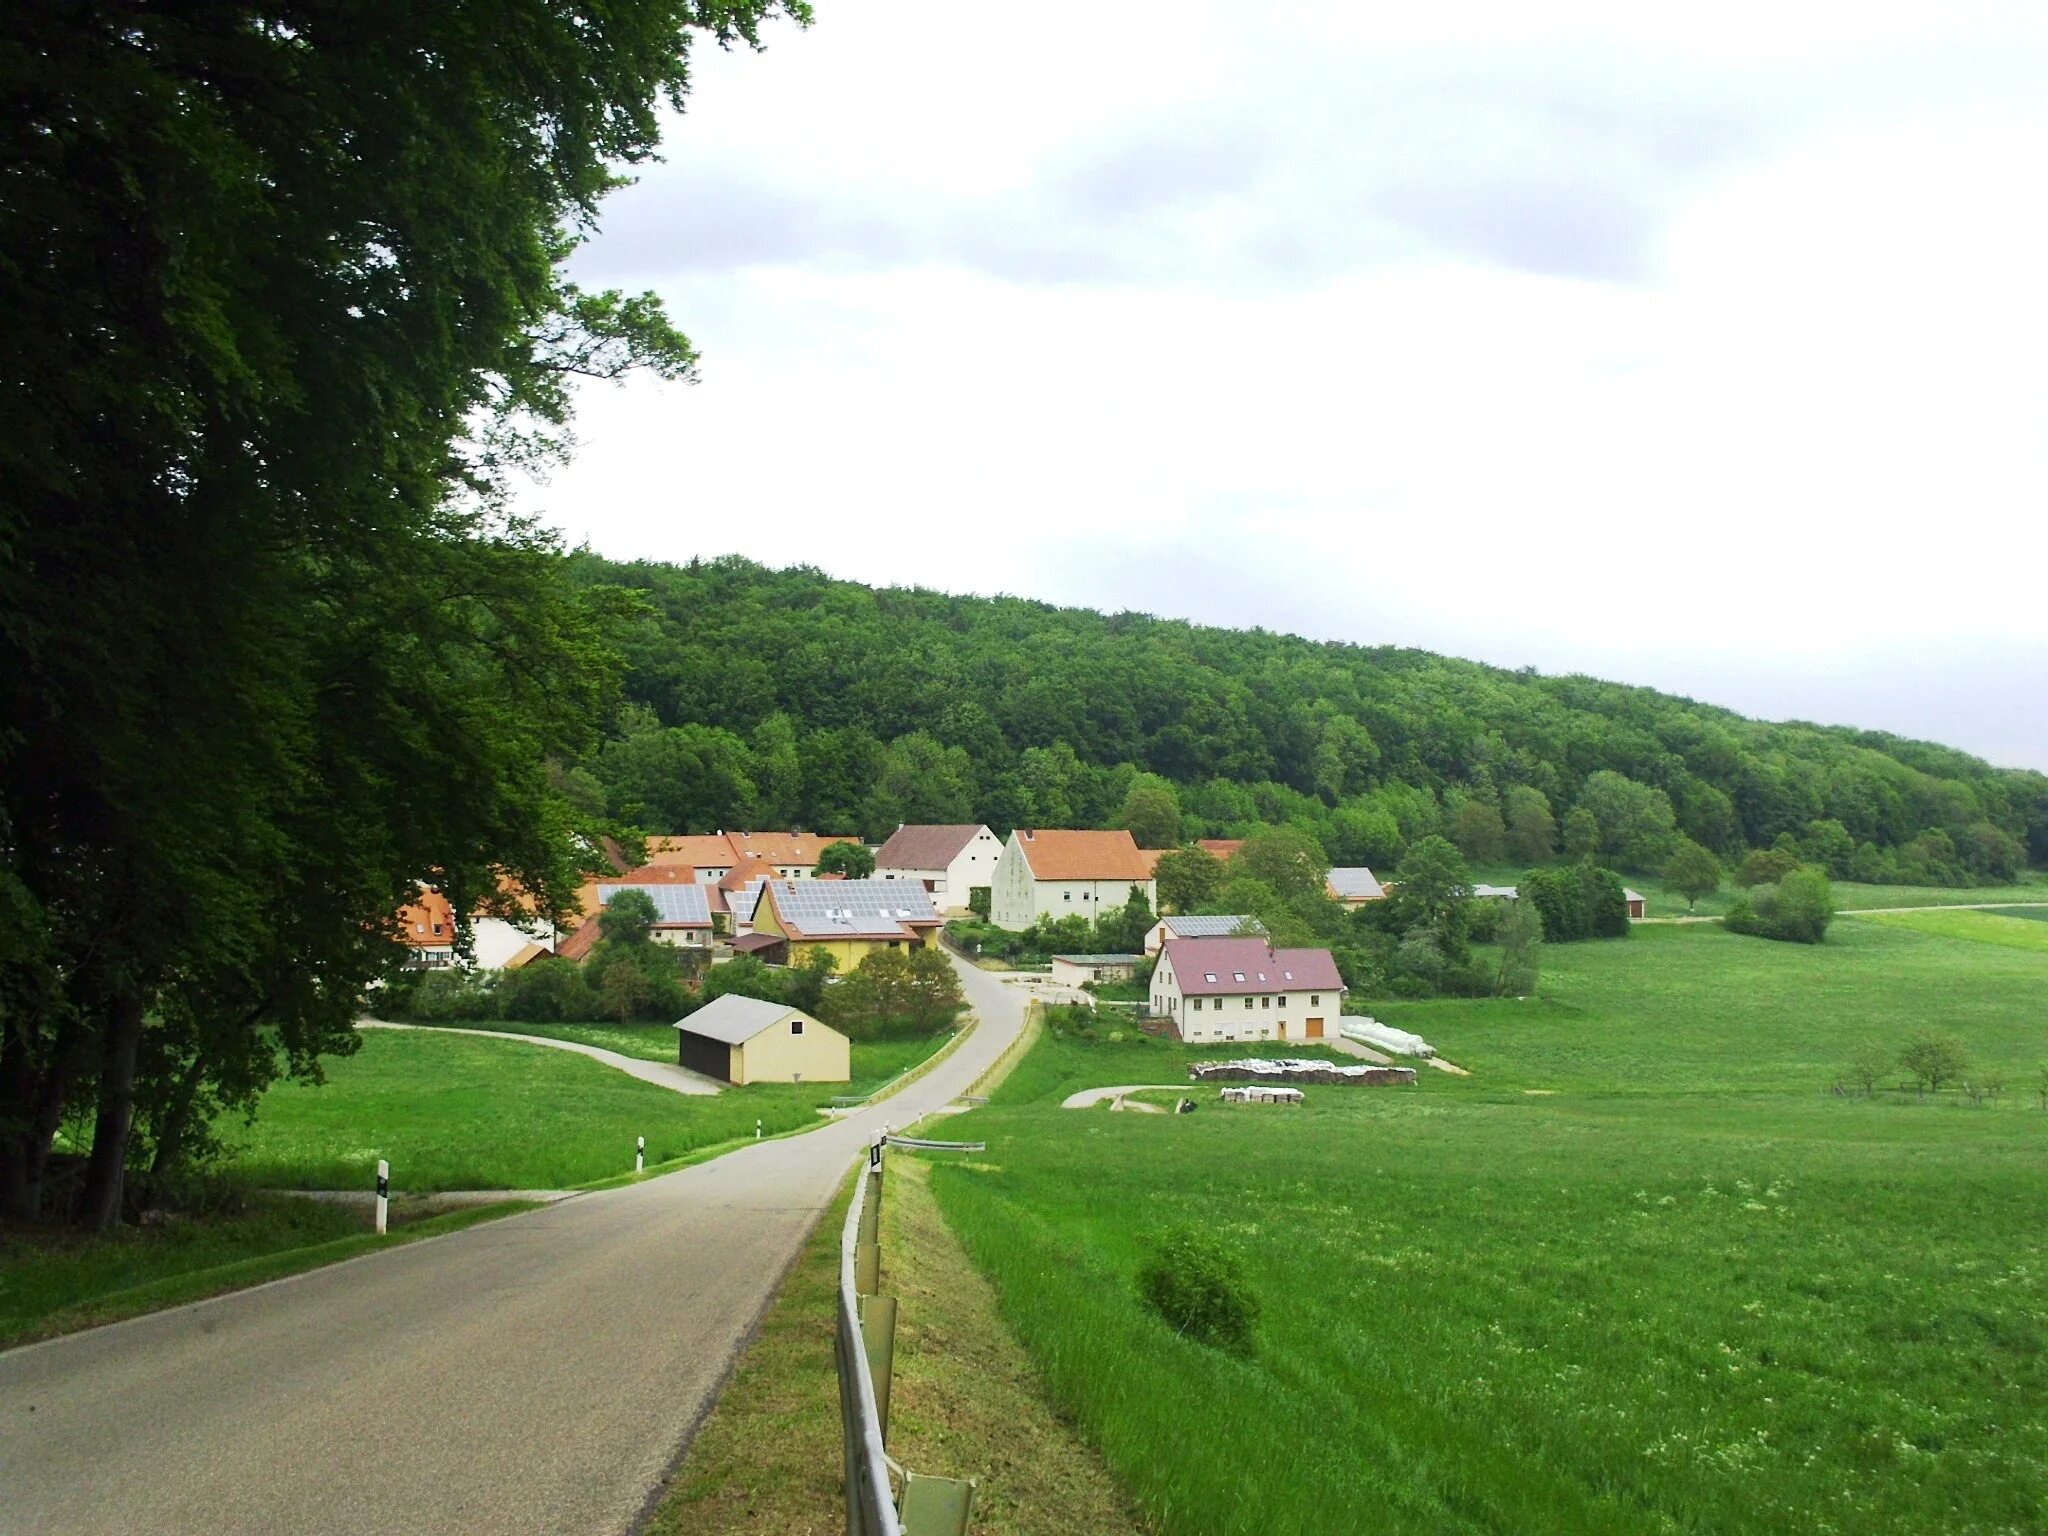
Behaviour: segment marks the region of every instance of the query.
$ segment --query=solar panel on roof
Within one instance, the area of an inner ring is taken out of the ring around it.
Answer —
[[[638,891],[646,894],[654,907],[658,924],[709,925],[710,917],[706,887],[692,885],[600,885],[598,892],[600,906],[607,905],[622,891]]]

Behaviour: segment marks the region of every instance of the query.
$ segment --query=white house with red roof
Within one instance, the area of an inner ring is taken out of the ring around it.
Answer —
[[[1058,830],[1014,829],[997,862],[992,894],[991,921],[1007,930],[1021,933],[1041,917],[1059,918],[1078,915],[1093,921],[1103,913],[1124,906],[1133,887],[1142,889],[1149,904],[1157,906],[1152,864],[1127,830]]]
[[[1312,1041],[1337,1038],[1345,988],[1329,949],[1274,949],[1265,937],[1167,938],[1151,981],[1153,1014],[1172,1020],[1182,1038],[1190,1042],[1231,1041]]]
[[[956,825],[901,825],[877,850],[874,878],[891,881],[912,881],[921,883],[940,912],[967,911],[969,891],[975,887],[992,887],[1003,844],[986,825]]]

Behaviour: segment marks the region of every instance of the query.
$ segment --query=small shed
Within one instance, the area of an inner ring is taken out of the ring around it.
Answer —
[[[1646,915],[1646,899],[1640,892],[1624,887],[1624,893],[1628,919],[1633,920],[1642,920]]]
[[[1146,957],[1134,954],[1079,954],[1052,956],[1050,964],[1050,975],[1054,982],[1077,987],[1089,982],[1130,980]]]
[[[845,1035],[796,1008],[758,999],[727,993],[677,1023],[679,1066],[736,1085],[760,1082],[850,1082],[850,1043]]]

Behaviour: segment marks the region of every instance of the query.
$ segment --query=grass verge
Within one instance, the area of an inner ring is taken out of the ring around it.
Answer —
[[[241,1215],[90,1238],[64,1234],[9,1238],[0,1253],[0,1348],[11,1347],[247,1288],[376,1250],[454,1231],[475,1223],[535,1208],[535,1202],[509,1201],[422,1218],[396,1227],[382,1237],[365,1230],[366,1212],[315,1202],[276,1197]]]
[[[1047,1409],[1029,1360],[1001,1324],[994,1295],[940,1218],[919,1159],[893,1154],[883,1215],[884,1283],[900,1302],[889,1453],[918,1472],[978,1479],[973,1530],[980,1536],[1131,1536],[1146,1531],[1098,1459]],[[832,1342],[840,1231],[848,1198],[844,1192],[820,1222],[645,1528],[649,1536],[835,1536],[844,1529],[839,1408]]]

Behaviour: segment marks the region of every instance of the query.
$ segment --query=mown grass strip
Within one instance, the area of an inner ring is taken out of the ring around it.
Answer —
[[[1979,910],[1868,914],[1859,920],[1937,937],[2048,954],[2048,920],[2030,921],[2025,913],[2006,914]],[[2043,909],[2040,917],[2048,919],[2048,909]]]

